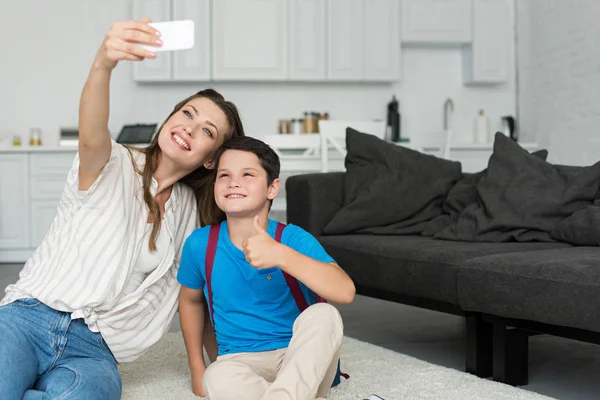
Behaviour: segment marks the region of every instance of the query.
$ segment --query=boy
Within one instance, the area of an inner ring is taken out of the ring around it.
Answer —
[[[177,280],[182,284],[180,295],[180,319],[191,372],[193,392],[211,400],[270,399],[280,398],[305,400],[326,397],[336,374],[343,331],[342,319],[334,307],[325,303],[314,304],[301,313],[284,275],[284,271],[299,282],[301,291],[310,304],[316,303],[316,296],[335,303],[351,303],[356,292],[353,282],[326,252],[316,239],[298,226],[288,225],[281,234],[281,244],[274,239],[278,222],[268,220],[269,207],[279,191],[279,159],[275,152],[262,141],[249,137],[232,139],[215,154],[215,201],[228,219],[220,224],[210,281],[206,279],[206,257],[211,227],[196,229],[186,241]],[[218,359],[206,369],[203,357],[204,303],[206,297],[215,330],[218,347]]]

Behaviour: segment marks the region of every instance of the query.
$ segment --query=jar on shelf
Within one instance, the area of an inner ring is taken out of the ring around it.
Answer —
[[[279,120],[279,134],[290,134],[292,129],[291,126],[291,121],[289,120]]]
[[[302,131],[302,119],[293,119],[291,120],[292,126],[292,133],[295,134],[300,134]]]
[[[12,145],[16,147],[18,147],[22,145],[21,135],[15,135],[14,137],[13,135]]]
[[[31,128],[30,130],[30,134],[29,145],[32,146],[41,146],[42,142],[41,137],[41,129],[39,128]]]

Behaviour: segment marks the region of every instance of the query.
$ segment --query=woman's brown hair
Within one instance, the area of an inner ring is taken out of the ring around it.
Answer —
[[[224,214],[217,206],[214,199],[214,186],[213,171],[201,166],[184,177],[180,181],[193,189],[198,204],[199,216],[199,222],[201,226],[214,224],[225,220]],[[137,170],[142,176],[144,201],[148,207],[150,219],[154,222],[149,242],[150,251],[156,251],[156,240],[161,228],[160,207],[151,192],[153,174],[157,167],[161,150],[158,144],[158,132],[147,147],[142,149],[136,149],[146,154],[146,160],[143,171]],[[166,122],[186,104],[192,99],[202,97],[212,101],[223,111],[227,118],[229,129],[225,137],[225,142],[234,137],[244,136],[244,129],[237,108],[233,103],[226,101],[222,95],[213,89],[205,89],[183,100],[176,105],[171,113],[161,125],[158,131],[159,133]]]

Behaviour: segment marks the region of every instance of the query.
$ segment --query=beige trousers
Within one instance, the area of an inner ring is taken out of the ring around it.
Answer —
[[[263,352],[254,352],[231,354],[220,356],[206,370],[203,381],[204,392],[208,400],[310,400],[327,397],[337,370],[340,348],[343,335],[343,325],[341,317],[336,308],[326,303],[318,303],[307,308],[294,322],[292,338],[287,348]]]

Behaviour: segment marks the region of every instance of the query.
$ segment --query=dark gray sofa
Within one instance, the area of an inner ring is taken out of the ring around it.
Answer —
[[[587,238],[572,238],[579,231],[563,224],[562,234],[554,233],[554,239],[543,240],[542,229],[519,230],[520,235],[528,240],[478,240],[477,235],[470,240],[439,239],[419,233],[407,233],[405,227],[400,233],[364,232],[370,229],[359,229],[343,234],[327,234],[326,227],[347,203],[347,171],[293,176],[286,181],[287,222],[301,226],[315,236],[353,279],[359,294],[464,316],[466,320],[468,341],[465,370],[482,377],[493,376],[495,380],[515,385],[527,384],[528,337],[541,332],[600,344],[600,290],[600,248],[596,246],[577,246],[567,242],[596,241],[590,226],[581,226]],[[572,240],[555,240],[561,235]],[[503,235],[508,229],[498,229]]]

